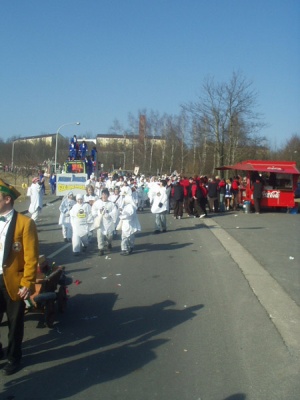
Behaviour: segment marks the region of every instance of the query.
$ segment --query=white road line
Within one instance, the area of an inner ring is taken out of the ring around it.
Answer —
[[[71,243],[69,243],[65,245],[53,253],[47,256],[47,258],[52,258],[54,257],[61,252],[71,245]]]

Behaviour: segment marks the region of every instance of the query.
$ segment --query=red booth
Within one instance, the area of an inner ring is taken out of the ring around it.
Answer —
[[[261,203],[261,207],[283,207],[292,208],[296,207],[294,194],[300,174],[299,170],[296,167],[296,162],[290,161],[276,161],[254,160],[247,160],[233,165],[220,167],[215,169],[222,170],[232,170],[236,171],[236,175],[240,171],[244,171],[246,175],[246,185],[241,187],[241,202],[250,201],[253,205],[253,194],[251,188],[253,183],[258,176],[260,176],[264,186],[263,191],[263,197]]]

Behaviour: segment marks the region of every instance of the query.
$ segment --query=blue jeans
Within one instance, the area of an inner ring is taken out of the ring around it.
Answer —
[[[220,194],[220,201],[219,206],[220,212],[225,212],[225,207],[224,200],[225,194]]]
[[[166,217],[167,211],[163,211],[163,212],[155,214],[155,230],[157,230],[161,231],[166,230]]]

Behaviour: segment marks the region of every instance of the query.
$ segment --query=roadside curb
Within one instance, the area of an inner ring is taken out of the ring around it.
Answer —
[[[248,282],[251,289],[260,303],[265,309],[270,319],[277,329],[287,347],[291,352],[295,352],[299,357],[300,353],[300,308],[296,303],[282,288],[279,284],[244,247],[237,242],[234,238],[213,219],[205,219],[203,222],[217,238],[238,266]]]

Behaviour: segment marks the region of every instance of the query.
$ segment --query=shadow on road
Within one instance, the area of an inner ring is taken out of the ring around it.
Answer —
[[[95,385],[122,377],[135,372],[158,357],[154,350],[160,346],[167,344],[170,339],[156,337],[162,334],[198,315],[197,311],[203,308],[202,304],[182,309],[175,309],[175,303],[169,300],[148,306],[140,306],[114,310],[113,308],[118,296],[114,293],[87,295],[80,294],[72,298],[72,308],[64,315],[58,329],[54,329],[34,339],[25,341],[23,346],[24,352],[23,363],[25,368],[14,376],[13,380],[3,382],[3,399],[11,398],[57,400],[69,398]],[[33,365],[34,370],[39,364],[42,370],[26,374],[26,364]]]

